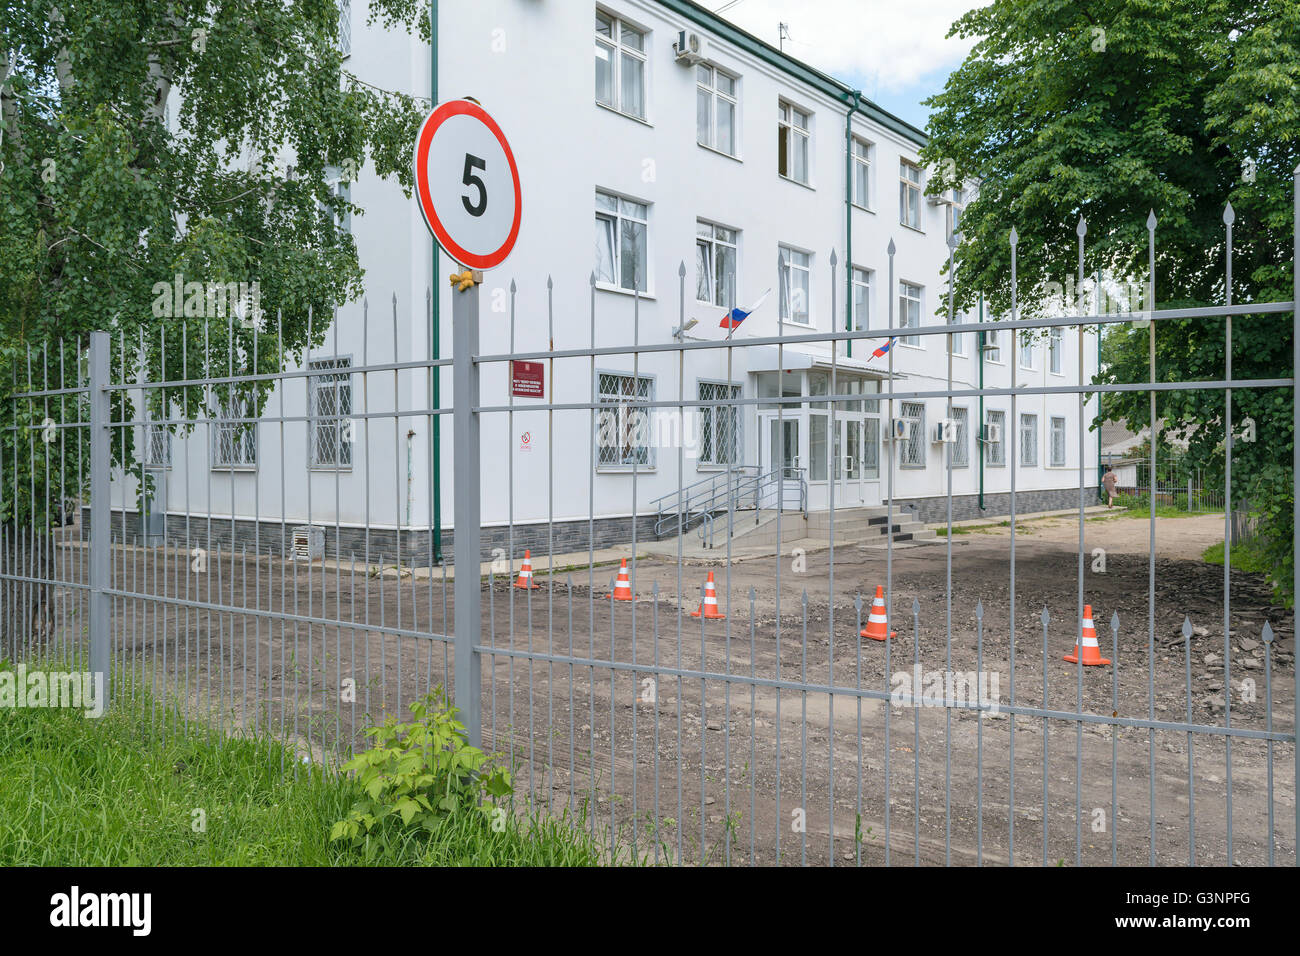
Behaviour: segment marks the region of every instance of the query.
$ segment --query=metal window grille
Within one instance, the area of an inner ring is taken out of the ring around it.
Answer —
[[[654,466],[654,450],[650,443],[650,412],[638,403],[653,401],[654,391],[652,378],[610,373],[599,373],[598,400],[601,406],[598,418],[597,466],[612,467]]]
[[[741,464],[741,430],[740,407],[733,405],[723,406],[701,406],[700,412],[699,463],[713,465]],[[740,399],[742,392],[741,386],[706,382],[699,382],[698,387],[698,397],[701,402]]]
[[[314,371],[334,370],[324,374],[314,374],[309,379],[310,404],[312,418],[311,429],[312,467],[329,468],[349,468],[353,462],[352,376],[350,370],[351,358],[342,357],[310,361],[309,368]]]
[[[901,463],[904,467],[925,468],[926,462],[925,405],[921,403],[903,402],[901,406],[901,416],[907,423],[907,436],[902,444],[901,455]]]

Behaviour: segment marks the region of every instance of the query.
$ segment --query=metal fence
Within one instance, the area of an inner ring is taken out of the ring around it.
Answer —
[[[784,528],[790,512],[809,522],[802,466],[793,467],[801,490],[769,496],[776,518],[763,549],[745,548],[735,529],[761,510],[753,480],[731,453],[704,506],[679,507],[674,530],[663,498],[640,493],[643,470],[677,475],[677,502],[690,501],[681,447],[647,458],[620,417],[611,448],[598,440],[616,382],[602,390],[602,362],[631,356],[632,384],[618,415],[708,409],[713,422],[730,421],[725,409],[772,405],[779,436],[784,415],[810,401],[825,403],[831,421],[864,396],[837,390],[837,355],[845,342],[878,343],[899,329],[892,295],[885,328],[703,341],[643,341],[637,294],[629,343],[596,344],[602,308],[591,279],[587,341],[556,341],[552,287],[546,287],[547,349],[515,349],[516,288],[510,290],[510,348],[480,343],[479,285],[454,293],[452,360],[410,359],[398,344],[396,304],[390,346],[369,340],[344,377],[337,352],[262,374],[241,354],[194,348],[185,367],[146,372],[148,345],[108,333],[30,348],[0,419],[0,482],[20,519],[3,528],[4,656],[32,666],[47,660],[108,675],[115,707],[139,706],[155,732],[193,723],[217,733],[273,734],[305,761],[332,765],[362,744],[361,731],[441,685],[450,691],[471,739],[515,765],[519,801],[592,829],[620,859],[715,864],[1294,863],[1296,816],[1275,811],[1295,773],[1294,623],[1250,578],[1165,559],[1152,498],[1148,555],[1098,559],[1087,538],[1097,484],[1078,428],[1078,538],[1049,548],[1017,512],[1018,428],[979,449],[1007,469],[1009,524],[997,547],[969,555],[953,510],[953,459],[947,450],[944,539],[924,549],[907,540],[894,469],[915,453],[915,434],[884,442],[881,515],[836,506],[833,481],[824,549],[807,549]],[[1078,330],[1081,364],[1069,384],[1026,387],[1015,380],[963,387],[926,387],[894,375],[895,352],[884,355],[883,421],[904,409],[962,398],[1006,397],[1014,424],[1019,400],[1046,395],[1076,396],[1080,424],[1100,390],[1148,391],[1153,414],[1163,391],[1293,389],[1295,378],[1156,382],[1100,386],[1083,376],[1083,334],[1109,325],[1148,321],[1153,343],[1168,318],[1249,321],[1295,311],[1292,301],[1133,313],[1024,318],[1016,305],[1000,328]],[[550,374],[590,380],[589,399],[528,404],[528,413],[583,421],[591,441],[529,465],[529,479],[548,488],[546,521],[516,524],[514,425],[503,450],[484,446],[483,423],[520,414],[518,406],[483,401],[480,372],[513,361],[548,362]],[[811,346],[831,349],[830,393],[745,397],[729,390],[690,395],[684,385],[687,358],[754,350]],[[440,419],[451,426],[454,445],[454,555],[439,563],[431,535],[403,522],[402,435]],[[633,519],[627,523],[625,601],[617,552],[598,540],[594,477],[605,454],[627,467]],[[254,465],[278,467],[279,493],[253,501],[253,518],[213,515],[212,481]],[[347,528],[338,517],[343,465],[396,496],[391,511]],[[553,507],[556,483],[588,485],[587,534],[578,555],[565,559]],[[485,465],[510,472],[510,514],[504,528],[483,528],[480,493]],[[334,501],[318,501],[288,470],[299,448],[305,461],[336,465]],[[657,397],[635,384],[647,356],[677,361],[676,397]],[[181,480],[159,462],[184,455],[183,510],[150,507],[161,482]],[[1100,669],[1061,659],[1086,641],[1084,607],[1095,606]],[[988,328],[959,322],[907,327],[907,335],[939,341]],[[451,374],[453,403],[437,408],[430,397],[441,368]],[[515,580],[525,541],[535,546],[533,587]],[[702,577],[714,567],[720,619],[710,619]],[[256,330],[254,341],[270,349],[279,329]],[[696,529],[707,522],[716,549],[704,549]],[[649,550],[656,522],[671,547]],[[897,287],[890,243],[887,288]],[[684,266],[678,311],[687,318]],[[1080,223],[1079,282],[1087,253]],[[1156,224],[1151,223],[1152,305]]]

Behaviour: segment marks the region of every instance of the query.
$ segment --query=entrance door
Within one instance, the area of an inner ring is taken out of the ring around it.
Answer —
[[[768,472],[779,472],[781,477],[779,494],[783,497],[786,508],[798,508],[800,504],[799,482],[800,472],[800,419],[788,417],[778,418],[774,415],[764,416],[766,423],[760,430],[766,447],[762,460]],[[764,507],[775,507],[778,499],[774,494],[769,502],[764,503]]]
[[[837,507],[842,506],[848,507],[861,505],[864,501],[863,488],[864,448],[864,423],[861,417],[850,416],[837,423],[837,430],[842,436],[842,442],[837,442],[837,484],[836,493]]]

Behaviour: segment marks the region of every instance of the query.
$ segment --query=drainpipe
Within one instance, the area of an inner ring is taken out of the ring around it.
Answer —
[[[440,415],[432,415],[431,447],[431,467],[433,488],[431,526],[433,542],[433,561],[439,564],[443,562],[441,531],[441,480]],[[435,362],[440,359],[440,286],[438,281],[440,252],[435,240],[432,244],[431,335],[431,360]],[[431,70],[430,85],[432,106],[438,105],[439,0],[431,0],[430,26],[431,30]],[[440,367],[434,365],[430,377],[432,384],[431,407],[435,413],[440,407]]]
[[[846,117],[845,143],[846,161],[845,207],[846,211],[846,268],[845,272],[846,290],[845,300],[846,306],[846,331],[853,331],[853,268],[852,229],[853,209],[853,154],[852,121],[853,115],[860,112],[861,92],[855,90]],[[846,355],[851,358],[853,343],[851,339],[846,341]]]
[[[984,332],[980,332],[977,336],[978,368],[978,378],[980,393],[978,404],[978,434],[982,434],[985,427],[984,400],[984,379],[985,345]],[[985,452],[986,442],[981,440],[976,442],[979,449],[979,482],[978,507],[980,511],[985,511],[984,494],[985,466]],[[982,325],[984,319],[984,303],[982,292],[979,297],[979,321]]]

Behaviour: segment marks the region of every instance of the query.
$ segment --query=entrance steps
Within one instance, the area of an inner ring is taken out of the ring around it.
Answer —
[[[801,548],[806,550],[828,548],[832,541],[832,516],[830,512],[810,512],[806,517],[802,512],[763,509],[735,512],[730,545],[735,556],[753,557],[773,553],[779,544],[782,550]],[[834,513],[833,540],[836,548],[855,547],[874,549],[887,549],[891,538],[895,546],[908,547],[936,540],[936,532],[913,518],[911,511],[895,509],[891,526],[887,507],[836,508]],[[716,556],[718,551],[727,549],[727,516],[722,514],[715,517],[712,545],[695,530],[687,532],[682,543],[683,555],[687,557]],[[666,536],[660,540],[646,545],[650,550],[677,553],[678,544],[675,536]]]

